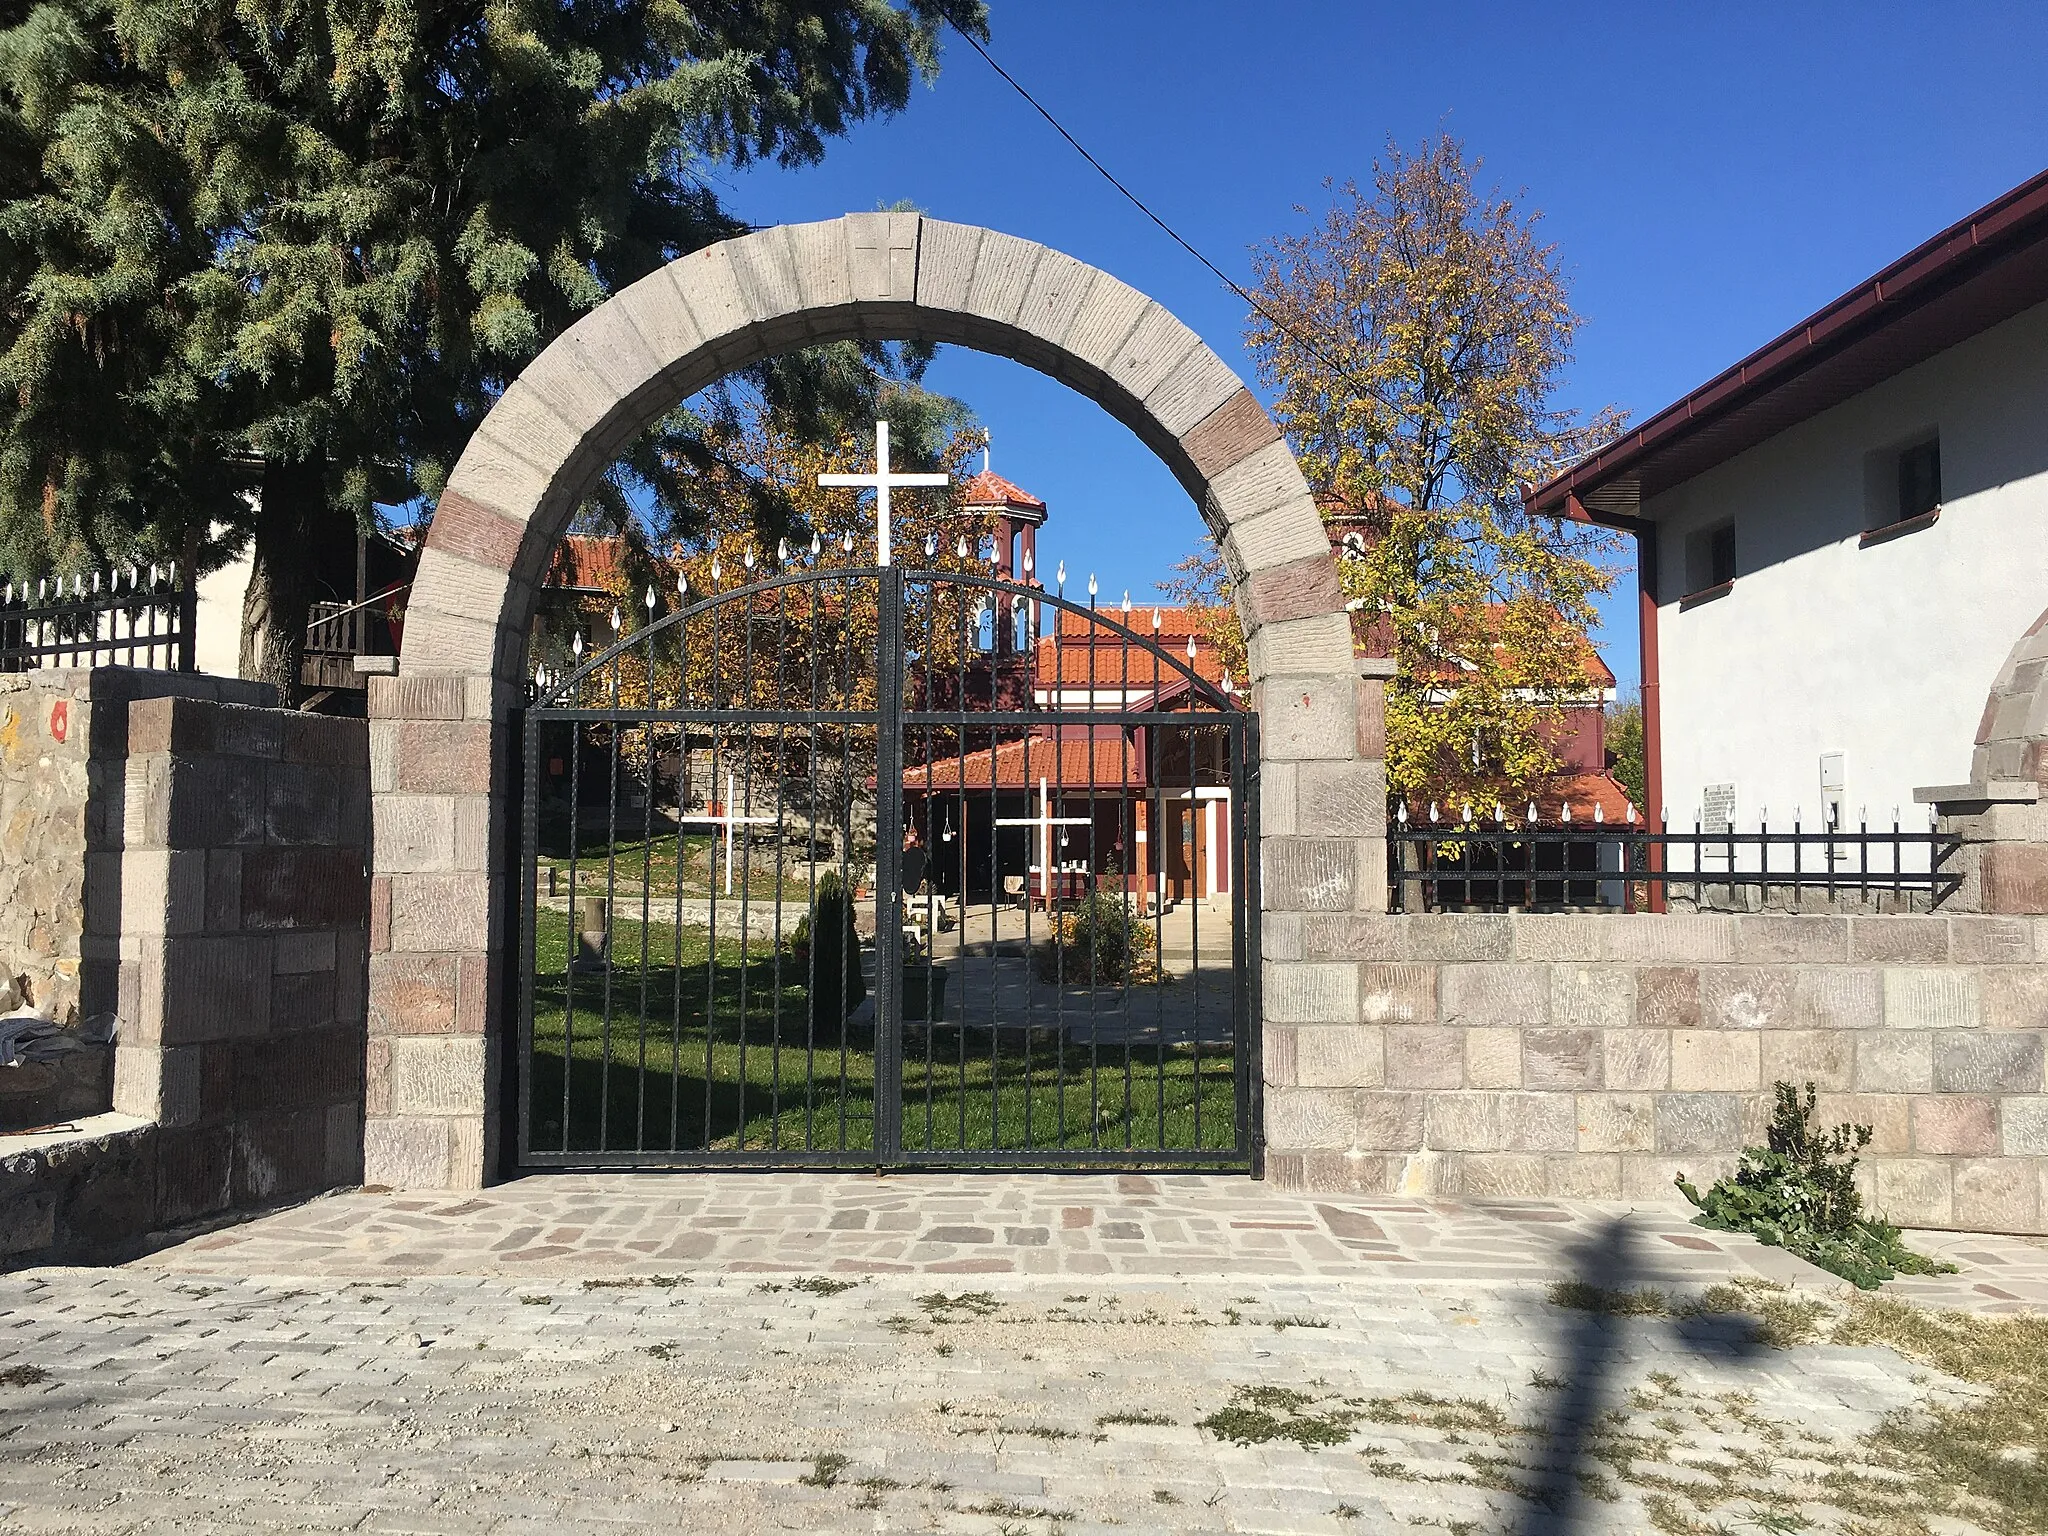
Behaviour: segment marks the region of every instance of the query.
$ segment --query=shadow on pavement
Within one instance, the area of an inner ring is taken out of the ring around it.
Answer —
[[[1674,1320],[1552,1305],[1562,1327],[1558,1354],[1564,1363],[1563,1380],[1543,1389],[1540,1422],[1549,1435],[1547,1452],[1530,1484],[1516,1536],[1568,1536],[1596,1524],[1596,1502],[1585,1485],[1609,1470],[1597,1458],[1606,1413],[1625,1406],[1626,1390],[1618,1370],[1628,1359],[1630,1329],[1668,1328],[1683,1348],[1718,1359],[1751,1359],[1766,1352],[1754,1320],[1744,1313],[1699,1314]],[[1623,1216],[1609,1219],[1569,1255],[1572,1278],[1608,1293],[1634,1291],[1648,1282],[1649,1271],[1636,1247],[1640,1241]]]

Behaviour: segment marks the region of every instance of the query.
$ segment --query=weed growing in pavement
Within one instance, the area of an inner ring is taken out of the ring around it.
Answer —
[[[918,1304],[933,1323],[950,1323],[990,1318],[1000,1309],[1001,1303],[990,1292],[967,1292],[954,1296],[934,1292],[918,1298]]]
[[[0,1371],[0,1386],[23,1387],[39,1385],[49,1380],[49,1373],[41,1367],[31,1364],[19,1364]]]
[[[1681,1175],[1673,1182],[1700,1213],[1694,1223],[1713,1229],[1747,1232],[1767,1244],[1779,1246],[1868,1290],[1901,1273],[1953,1273],[1955,1267],[1915,1253],[1904,1247],[1898,1227],[1864,1214],[1854,1177],[1859,1154],[1872,1140],[1872,1127],[1843,1123],[1828,1131],[1815,1126],[1816,1086],[1808,1081],[1803,1099],[1795,1086],[1782,1080],[1774,1084],[1775,1107],[1765,1146],[1745,1148],[1734,1176],[1717,1181],[1704,1195]]]
[[[1152,1496],[1153,1502],[1163,1505],[1177,1505],[1182,1501],[1168,1489],[1153,1489]]]
[[[1548,1295],[1552,1304],[1562,1308],[1605,1315],[1666,1317],[1670,1311],[1670,1301],[1662,1292],[1647,1287],[1637,1290],[1611,1290],[1580,1281],[1565,1281],[1552,1286]]]
[[[1753,1341],[1783,1348],[1814,1341],[1820,1321],[1828,1314],[1828,1304],[1816,1298],[1799,1296],[1785,1286],[1754,1277],[1711,1286],[1695,1299],[1679,1300],[1653,1288],[1615,1291],[1576,1281],[1557,1283],[1550,1288],[1549,1301],[1562,1308],[1614,1316],[1689,1318],[1710,1315],[1747,1314],[1754,1323]]]
[[[643,1352],[657,1359],[665,1361],[672,1359],[678,1354],[678,1347],[670,1343],[664,1342],[659,1342],[654,1344],[643,1346]]]
[[[1361,1517],[1362,1511],[1355,1507],[1341,1501],[1332,1511],[1333,1517],[1342,1520],[1354,1520]]]
[[[943,1358],[952,1356],[955,1348],[951,1343],[942,1341],[934,1345],[934,1353]]]
[[[1307,1393],[1273,1386],[1238,1387],[1227,1405],[1195,1423],[1218,1438],[1244,1446],[1288,1440],[1306,1449],[1339,1445],[1348,1440],[1362,1415],[1353,1399],[1319,1399]]]
[[[1098,1428],[1112,1426],[1171,1426],[1177,1422],[1169,1416],[1141,1411],[1121,1411],[1098,1416],[1095,1422]]]
[[[520,1295],[519,1300],[522,1305],[529,1306],[543,1306],[552,1304],[553,1298],[548,1295]]]
[[[854,1289],[860,1282],[839,1279],[823,1276],[807,1276],[791,1282],[790,1289],[804,1293],[827,1297],[835,1296]]]
[[[1269,1326],[1275,1331],[1283,1331],[1290,1328],[1315,1329],[1330,1329],[1333,1325],[1328,1319],[1302,1315],[1288,1315],[1270,1319]]]
[[[798,1480],[806,1486],[829,1488],[837,1484],[841,1474],[850,1463],[850,1458],[838,1453],[825,1453],[814,1458],[811,1471]]]

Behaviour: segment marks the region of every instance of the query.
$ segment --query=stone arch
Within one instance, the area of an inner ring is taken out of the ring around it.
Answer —
[[[575,507],[628,441],[676,401],[746,364],[809,344],[852,338],[943,341],[1009,357],[1044,372],[1104,405],[1172,469],[1217,537],[1232,575],[1262,733],[1263,904],[1268,913],[1375,911],[1384,907],[1383,785],[1377,680],[1360,679],[1335,564],[1308,488],[1278,429],[1231,368],[1165,308],[1104,272],[1027,239],[910,214],[877,213],[764,230],[684,256],[618,294],[558,338],[507,390],[471,439],[440,498],[411,594],[398,676],[372,680],[373,863],[366,1180],[391,1185],[464,1188],[496,1176],[511,889],[506,848],[515,747],[509,727],[524,682],[527,626],[549,559]],[[1356,966],[1305,964],[1286,920],[1267,919],[1266,1017],[1355,1023]]]
[[[2048,912],[2048,789],[2048,613],[2043,613],[2013,646],[1990,689],[1974,743],[1969,784],[1941,789],[1937,803],[1944,827],[1963,841],[1955,867],[1962,881],[1956,900],[1960,910],[2033,915]]]
[[[2043,613],[2012,648],[1989,692],[1975,742],[1970,775],[1972,784],[1986,786],[2003,781],[2029,781],[2048,785],[2048,612]]]

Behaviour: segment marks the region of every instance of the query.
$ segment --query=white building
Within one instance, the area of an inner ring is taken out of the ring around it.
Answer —
[[[1899,813],[1909,830],[1927,826],[1915,789],[1966,782],[1987,696],[2009,652],[2048,605],[2048,172],[1942,233],[1532,495],[1532,509],[1628,529],[1639,537],[1645,715],[1650,737],[1648,798],[1687,830],[1698,812],[1751,829],[1766,810],[1775,829],[1801,812],[1810,831],[1834,808],[1850,829],[1866,808],[1873,830]]]

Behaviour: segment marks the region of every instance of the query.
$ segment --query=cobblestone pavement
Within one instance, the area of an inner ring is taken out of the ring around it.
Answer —
[[[0,1278],[0,1522],[9,1531],[337,1530],[435,1532],[886,1530],[1005,1533],[1384,1531],[1418,1526],[1477,1532],[1643,1532],[1650,1500],[1672,1496],[1733,1518],[1799,1517],[1759,1529],[1845,1530],[1821,1485],[1885,1414],[1941,1391],[1884,1350],[1762,1348],[1742,1318],[1622,1319],[1554,1309],[1536,1287],[1321,1279],[1061,1282],[1017,1278],[940,1291],[925,1277],[669,1277],[670,1284],[436,1276],[364,1282],[126,1271],[47,1270]],[[1633,1405],[1669,1428],[1648,1429],[1624,1484],[1600,1460],[1610,1412]]]
[[[1962,1401],[1963,1390],[1883,1349],[1774,1345],[1747,1313],[1623,1318],[1556,1307],[1548,1285],[1564,1275],[1697,1297],[1710,1283],[1816,1288],[1837,1283],[1782,1253],[1685,1225],[1681,1210],[1554,1202],[1389,1201],[1292,1195],[1237,1179],[1127,1176],[986,1179],[707,1175],[529,1179],[466,1197],[353,1191],[176,1245],[122,1269],[37,1269],[0,1277],[0,1528],[8,1531],[337,1530],[405,1532],[897,1530],[981,1533],[1466,1531],[1501,1536],[1687,1529],[1853,1531],[1845,1506],[1895,1497],[1901,1474],[1858,1438],[1907,1406]],[[1926,1292],[1997,1311],[2048,1289],[2048,1250],[2027,1240],[1916,1234],[1971,1268]]]

